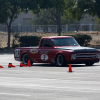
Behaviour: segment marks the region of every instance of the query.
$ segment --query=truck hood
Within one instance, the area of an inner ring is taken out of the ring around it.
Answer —
[[[75,53],[88,52],[98,52],[100,51],[94,48],[87,47],[75,46],[76,47],[72,46],[74,47],[70,46],[72,47],[59,47],[55,49],[60,50],[64,50],[69,51]]]

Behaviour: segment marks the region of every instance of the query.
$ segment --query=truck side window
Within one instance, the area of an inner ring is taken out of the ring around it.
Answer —
[[[41,47],[52,47],[52,44],[51,46],[50,40],[46,39],[43,39],[41,45]]]

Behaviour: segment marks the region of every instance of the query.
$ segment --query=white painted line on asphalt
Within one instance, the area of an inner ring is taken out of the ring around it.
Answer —
[[[15,96],[19,96],[28,97],[32,95],[23,94],[20,94],[8,93],[0,93],[0,95],[6,95]]]

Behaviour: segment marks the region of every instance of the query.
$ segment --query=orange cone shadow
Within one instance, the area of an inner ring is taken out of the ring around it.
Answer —
[[[0,68],[4,68],[4,67],[0,65]]]
[[[20,67],[26,67],[28,66],[22,63],[20,63]]]

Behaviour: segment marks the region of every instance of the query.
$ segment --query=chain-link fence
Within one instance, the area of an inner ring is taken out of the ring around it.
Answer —
[[[12,33],[13,32],[40,32],[42,33],[45,32],[43,33],[47,32],[45,33],[50,32],[50,33],[55,32],[56,33],[58,29],[58,25],[20,25],[14,26],[15,25],[11,26]],[[78,24],[71,24],[69,25],[61,25],[61,30],[64,31],[99,31],[100,29],[100,25],[98,24],[87,24],[89,25],[81,24],[82,25]],[[7,26],[5,25],[0,25],[0,31],[6,32],[7,30]]]
[[[22,34],[27,35],[28,35],[30,34],[28,33],[32,33],[30,35],[32,35],[33,35],[33,33],[45,33],[43,34],[48,33],[57,33],[58,29],[58,25],[15,25],[17,26],[13,25],[11,27],[12,34],[11,32],[11,44],[12,46],[12,42],[14,37],[14,33],[20,33],[20,36],[24,35]],[[70,31],[73,32],[80,32],[78,33],[86,32],[84,33],[90,32],[94,32],[98,33],[99,30],[100,32],[100,25],[98,24],[87,24],[89,25],[81,24],[72,24],[68,25],[61,25],[61,30],[64,34],[64,32],[66,33]],[[7,47],[8,37],[7,30],[7,26],[5,25],[0,25],[0,48]]]

